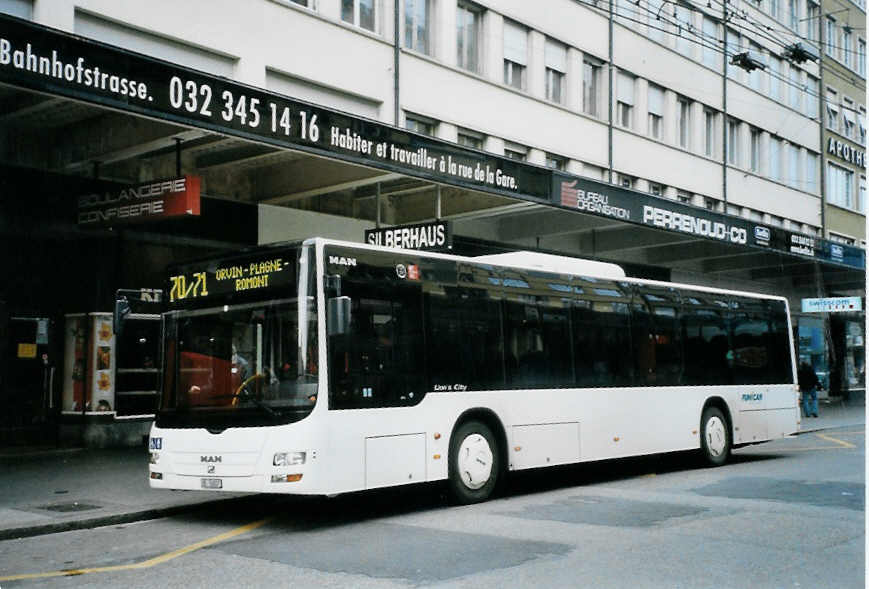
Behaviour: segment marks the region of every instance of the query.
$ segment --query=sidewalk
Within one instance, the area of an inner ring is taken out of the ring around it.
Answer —
[[[199,492],[151,490],[148,484],[148,451],[142,447],[117,449],[29,449],[16,448],[0,449],[0,540],[140,521],[200,509],[229,501],[237,501],[245,495]]]
[[[142,448],[99,450],[92,449],[28,450],[14,448],[6,450],[0,449],[0,531],[0,540],[151,519],[242,500],[246,496],[217,493],[151,490],[147,483],[148,452]],[[861,398],[846,404],[839,402],[820,404],[820,418],[802,418],[800,434],[826,429],[865,425],[865,401]]]
[[[859,425],[865,425],[866,421],[865,404],[865,399],[861,396],[844,403],[837,398],[819,401],[819,418],[809,418],[801,415],[800,433],[806,433],[826,429]]]

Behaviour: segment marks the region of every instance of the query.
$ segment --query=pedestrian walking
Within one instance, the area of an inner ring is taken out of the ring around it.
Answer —
[[[818,417],[818,412],[817,389],[820,383],[815,372],[808,362],[804,361],[800,364],[798,371],[798,384],[802,399],[803,412],[806,417]]]

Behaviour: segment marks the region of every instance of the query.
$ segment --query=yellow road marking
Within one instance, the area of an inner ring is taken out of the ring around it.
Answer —
[[[74,569],[38,573],[24,574],[0,577],[0,581],[9,581],[44,578],[82,575],[86,574],[145,569],[160,564],[189,553],[211,545],[216,544],[251,531],[268,523],[273,518],[266,518],[237,528],[224,533],[142,562],[120,565]]]
[[[856,448],[855,445],[824,434],[819,433],[815,433],[816,436],[827,441],[833,442],[838,444],[843,447],[848,448]]]

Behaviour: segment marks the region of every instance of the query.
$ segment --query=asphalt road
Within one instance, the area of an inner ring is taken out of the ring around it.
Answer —
[[[865,428],[859,427],[813,433],[736,451],[731,463],[721,468],[700,468],[686,455],[614,461],[515,475],[501,496],[485,504],[459,507],[449,504],[441,486],[420,486],[328,498],[271,498],[236,504],[235,509],[0,542],[0,587],[411,587],[675,587],[698,588],[828,587],[837,589],[865,587]]]

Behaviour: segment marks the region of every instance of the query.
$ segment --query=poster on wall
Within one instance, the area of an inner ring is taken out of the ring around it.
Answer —
[[[115,340],[112,329],[112,314],[108,313],[66,314],[65,321],[65,331],[64,380],[62,406],[62,412],[77,414],[95,412],[106,412],[114,410],[114,395],[115,391],[113,365],[115,361]]]

